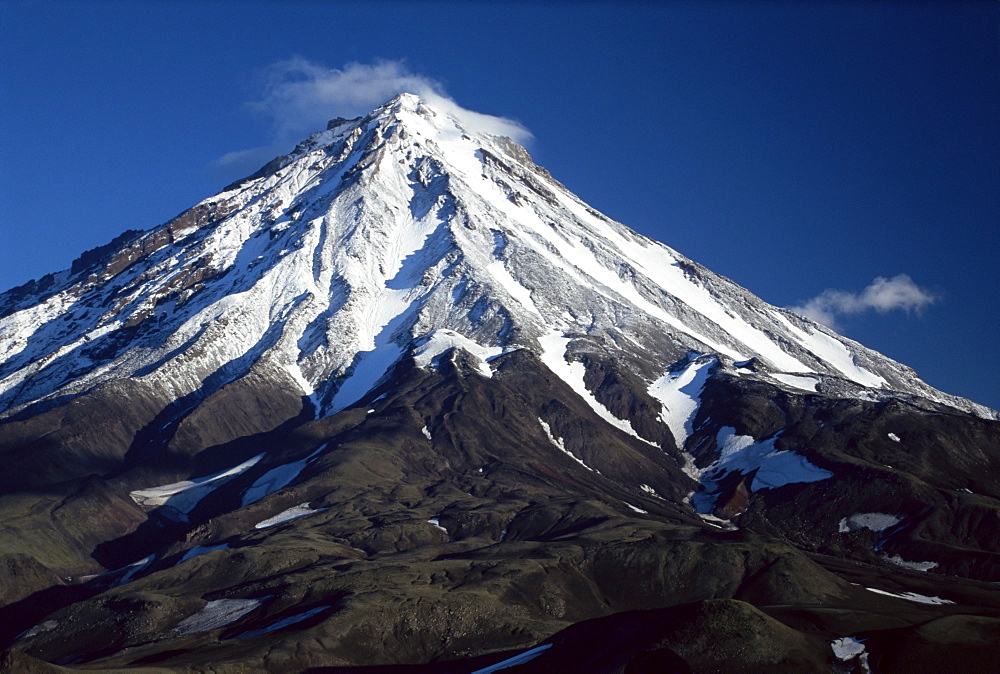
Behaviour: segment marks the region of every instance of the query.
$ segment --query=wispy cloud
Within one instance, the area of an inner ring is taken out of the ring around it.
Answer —
[[[448,96],[440,82],[429,77],[411,72],[402,61],[384,60],[369,64],[353,62],[338,68],[331,68],[299,57],[273,63],[264,72],[264,83],[260,97],[251,103],[252,108],[272,119],[277,137],[283,140],[296,140],[312,131],[321,130],[329,119],[339,116],[350,118],[365,114],[399,93],[413,93],[457,118],[472,130],[511,137],[520,142],[530,140],[531,134],[518,122],[465,109]]]
[[[252,172],[283,151],[288,149],[278,144],[273,144],[226,153],[212,162],[212,167],[221,173],[237,173],[241,175]]]
[[[442,83],[427,76],[411,72],[402,60],[380,60],[370,64],[351,62],[340,68],[331,68],[300,57],[275,62],[263,70],[258,96],[247,105],[272,122],[272,138],[261,146],[227,153],[212,162],[211,167],[220,177],[228,181],[248,175],[274,157],[291,149],[292,145],[312,132],[324,129],[328,120],[337,117],[352,118],[363,115],[400,93],[416,94],[438,109],[456,118],[471,131],[511,137],[522,145],[533,137],[521,123],[506,118],[475,112],[462,107],[447,94]]]
[[[857,314],[872,310],[883,313],[895,310],[918,311],[939,299],[932,293],[920,287],[906,274],[900,274],[891,278],[878,277],[859,294],[837,289],[828,289],[799,306],[789,307],[789,309],[823,324],[836,330],[838,316]]]

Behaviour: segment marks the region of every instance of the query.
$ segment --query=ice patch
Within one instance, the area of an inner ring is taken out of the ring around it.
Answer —
[[[263,529],[297,519],[315,513],[327,511],[327,508],[314,509],[310,508],[308,502],[291,507],[272,517],[264,520],[255,525],[255,529]]]
[[[866,528],[872,531],[879,532],[883,531],[898,524],[902,521],[900,518],[890,514],[873,512],[874,513],[857,513],[841,519],[838,526],[838,530],[841,534]]]
[[[546,644],[531,649],[513,657],[479,670],[475,670],[472,674],[492,674],[497,671],[524,664],[534,659],[540,655],[546,650],[552,646],[552,644]]]
[[[262,599],[220,599],[210,601],[197,613],[190,616],[179,623],[173,628],[174,632],[184,635],[207,631],[224,627],[235,622],[262,604]]]
[[[894,593],[876,588],[866,587],[867,591],[919,603],[937,605],[954,604],[954,601],[948,600],[935,596],[927,596],[912,592]]]
[[[188,513],[196,506],[199,501],[211,492],[250,468],[264,457],[264,452],[238,465],[222,472],[199,478],[130,492],[131,498],[146,510],[165,505],[177,514],[175,518],[186,521]]]

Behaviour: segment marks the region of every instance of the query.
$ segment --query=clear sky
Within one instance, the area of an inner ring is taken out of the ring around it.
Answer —
[[[808,306],[825,314],[842,333],[911,366],[931,385],[1000,409],[997,309],[1000,195],[1000,5],[993,2],[400,2],[5,2],[0,13],[0,291],[68,266],[74,257],[124,231],[156,226],[291,147],[328,117],[355,115],[393,77],[437,88],[465,108],[517,120],[534,135],[527,145],[538,163],[597,209],[665,243],[779,306]]]

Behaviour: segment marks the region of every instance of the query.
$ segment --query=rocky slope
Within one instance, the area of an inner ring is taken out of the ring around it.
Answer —
[[[335,121],[291,152],[157,229],[127,233],[58,273],[0,295],[0,568],[5,576],[0,622],[9,667],[209,669],[218,665],[288,671],[379,664],[469,671],[548,640],[525,667],[555,671],[590,658],[606,671],[858,669],[905,670],[925,643],[973,663],[1000,640],[1000,453],[998,413],[926,386],[909,368],[782,309],[593,210],[565,189],[511,140],[475,133],[464,123],[405,93],[362,119]]]

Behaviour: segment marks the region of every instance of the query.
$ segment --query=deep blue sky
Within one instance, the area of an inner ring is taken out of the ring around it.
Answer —
[[[796,306],[830,288],[859,293],[876,278],[904,274],[939,299],[919,312],[871,311],[838,317],[841,332],[915,368],[927,382],[942,389],[1000,408],[997,308],[1000,194],[1000,46],[1000,7],[996,3],[802,2],[483,3],[385,2],[6,2],[0,3],[0,291],[65,267],[82,251],[106,242],[125,229],[154,227],[256,167],[217,164],[226,153],[273,145],[287,151],[297,139],[276,135],[274,121],[256,109],[271,64],[297,56],[331,69],[378,59],[403,60],[410,71],[441,82],[449,95],[465,108],[520,120],[536,137],[529,147],[537,162],[594,207],[738,282],[775,305]]]

